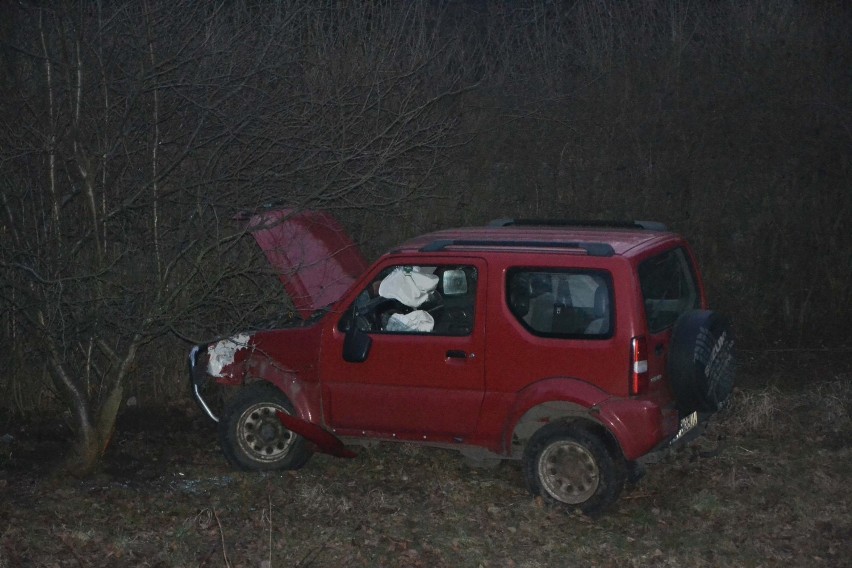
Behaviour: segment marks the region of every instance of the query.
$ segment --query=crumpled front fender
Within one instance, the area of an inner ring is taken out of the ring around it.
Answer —
[[[212,377],[219,379],[228,379],[233,380],[237,368],[237,364],[247,359],[253,349],[253,335],[248,333],[242,333],[220,340],[207,346],[207,373]]]
[[[278,419],[286,428],[313,443],[319,451],[338,457],[350,458],[357,457],[356,453],[346,448],[342,441],[330,432],[318,425],[279,411],[277,414]]]

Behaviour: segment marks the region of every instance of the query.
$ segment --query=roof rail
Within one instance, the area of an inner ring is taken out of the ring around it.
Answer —
[[[438,239],[420,248],[420,252],[428,253],[441,251],[451,246],[474,247],[539,248],[572,248],[584,250],[590,256],[610,257],[614,255],[614,249],[608,243],[586,242],[535,241],[511,240],[492,240]]]
[[[628,228],[649,230],[656,231],[667,231],[668,229],[666,225],[660,222],[639,220],[627,221],[597,220],[570,220],[548,219],[522,219],[503,218],[499,219],[495,219],[488,223],[487,227],[528,226],[561,227],[565,226],[586,227],[615,228]]]

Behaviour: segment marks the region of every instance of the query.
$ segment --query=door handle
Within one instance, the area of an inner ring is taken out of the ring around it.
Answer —
[[[664,344],[658,344],[655,348],[655,352],[656,356],[662,356],[665,350],[665,348]]]
[[[446,352],[446,356],[449,360],[450,358],[457,359],[467,359],[468,356],[466,352],[462,350],[449,350]]]

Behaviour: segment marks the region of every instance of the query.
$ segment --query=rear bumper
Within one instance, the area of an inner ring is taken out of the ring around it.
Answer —
[[[617,439],[624,455],[627,460],[635,460],[669,442],[679,431],[679,418],[676,408],[665,409],[650,401],[644,400],[609,399],[594,408],[598,418]]]
[[[190,350],[189,357],[189,371],[190,387],[193,398],[205,414],[215,422],[219,422],[219,418],[213,411],[211,406],[203,396],[202,391],[211,384],[212,380],[207,372],[206,357],[207,345],[196,345]]]

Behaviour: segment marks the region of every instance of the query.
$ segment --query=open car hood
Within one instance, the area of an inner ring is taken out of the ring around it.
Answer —
[[[247,227],[276,271],[300,316],[307,319],[318,309],[338,301],[351,285],[368,267],[362,254],[338,221],[328,213],[313,211],[298,211],[294,209],[283,209],[255,214],[249,218]]]

